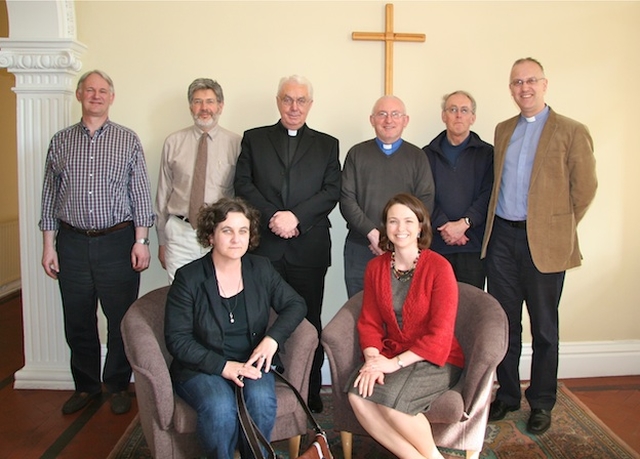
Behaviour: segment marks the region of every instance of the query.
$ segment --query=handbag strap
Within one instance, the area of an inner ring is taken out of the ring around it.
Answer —
[[[275,459],[276,455],[270,443],[264,436],[258,427],[256,426],[247,409],[242,386],[236,386],[235,390],[238,416],[241,428],[249,444],[251,451],[255,458],[265,458],[260,448],[261,443],[267,451],[267,459]],[[297,389],[277,370],[272,368],[272,371],[278,379],[290,388],[298,400],[304,411],[315,433],[326,437],[325,432],[315,419],[312,414],[305,401]]]
[[[297,389],[277,370],[273,369],[273,371],[278,379],[289,387],[293,392],[306,414],[308,419],[314,430],[317,434],[325,432],[315,419],[309,408],[307,404]]]
[[[237,411],[240,425],[245,437],[247,440],[254,458],[259,459],[276,459],[275,451],[273,449],[269,441],[264,436],[251,417],[246,407],[246,404],[242,387],[236,385],[235,390],[237,406]],[[267,451],[267,458],[265,458],[260,447],[261,443]]]

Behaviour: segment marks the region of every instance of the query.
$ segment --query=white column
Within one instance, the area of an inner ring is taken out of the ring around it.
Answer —
[[[73,380],[70,373],[69,350],[64,337],[61,301],[57,282],[47,277],[40,263],[42,252],[42,235],[38,227],[44,166],[49,142],[54,133],[71,124],[71,107],[75,99],[75,78],[81,67],[80,56],[86,48],[74,39],[56,39],[36,40],[7,38],[0,40],[0,67],[5,67],[16,77],[16,84],[13,89],[17,96],[17,139],[22,298],[23,304],[25,366],[15,374],[15,389],[74,389]]]

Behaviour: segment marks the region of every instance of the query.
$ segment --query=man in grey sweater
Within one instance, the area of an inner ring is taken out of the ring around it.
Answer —
[[[344,263],[345,279],[348,296],[351,297],[363,289],[364,272],[368,262],[383,251],[378,247],[382,211],[388,200],[396,194],[404,192],[411,193],[420,199],[431,213],[433,209],[435,190],[434,183],[429,163],[423,151],[414,145],[401,139],[404,128],[408,125],[409,120],[404,103],[398,97],[387,95],[377,100],[369,118],[377,137],[355,145],[349,150],[343,167],[340,204],[340,210],[347,223],[348,231],[344,249]]]

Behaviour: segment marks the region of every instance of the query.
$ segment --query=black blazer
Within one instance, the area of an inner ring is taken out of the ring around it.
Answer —
[[[168,294],[165,315],[165,337],[167,348],[174,358],[170,369],[173,380],[185,381],[200,373],[220,375],[227,361],[223,356],[224,335],[222,325],[229,318],[220,298],[212,258],[210,253],[178,269]],[[307,314],[304,300],[281,277],[266,258],[247,254],[242,259],[242,273],[252,349],[267,335],[276,340],[280,348]],[[267,329],[271,307],[278,313],[278,319]]]
[[[286,128],[279,122],[275,125],[252,129],[245,132],[241,144],[241,151],[236,167],[234,186],[236,195],[245,199],[261,212],[261,242],[255,253],[266,256],[274,262],[283,258],[295,265],[309,267],[328,267],[331,261],[330,222],[328,216],[340,199],[341,175],[339,159],[339,144],[336,138],[309,128],[305,124],[299,133],[300,137],[297,150],[288,169],[286,165]],[[275,212],[288,209],[298,217],[300,236],[290,239],[283,239],[272,233],[267,224]],[[282,195],[283,182],[288,177],[289,181],[289,197],[286,207]]]

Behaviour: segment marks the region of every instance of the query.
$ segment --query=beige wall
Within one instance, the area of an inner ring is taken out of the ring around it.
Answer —
[[[16,131],[16,95],[11,89],[15,83],[14,76],[4,68],[0,68],[0,190],[0,223],[18,219],[18,193]],[[8,37],[8,21],[6,3],[2,0],[0,4],[0,37]]]
[[[640,156],[637,152],[637,116],[640,105],[636,82],[640,72],[639,33],[640,2],[413,2],[395,1],[395,31],[427,34],[426,44],[402,43],[395,45],[395,93],[406,101],[411,120],[404,137],[422,147],[443,128],[438,110],[441,94],[460,88],[471,91],[478,100],[478,118],[474,130],[491,143],[495,124],[518,112],[509,95],[507,82],[511,64],[517,57],[534,56],[544,64],[549,82],[547,101],[556,111],[575,118],[590,126],[596,147],[600,185],[598,195],[579,230],[585,265],[568,273],[561,309],[561,341],[599,341],[640,339],[640,295],[634,287],[640,270],[639,213],[635,204],[640,191]],[[113,77],[117,91],[111,119],[135,129],[144,144],[154,191],[164,136],[190,123],[185,94],[187,86],[196,76],[216,77],[225,90],[226,104],[221,124],[239,133],[254,126],[274,123],[278,119],[274,97],[279,77],[296,72],[310,77],[315,87],[315,103],[308,119],[311,126],[340,138],[342,159],[351,145],[374,135],[367,118],[373,102],[383,92],[383,45],[375,42],[352,42],[351,31],[378,31],[384,27],[384,2],[296,2],[76,1],[78,39],[89,47],[83,59],[84,69],[101,68]],[[325,320],[331,317],[346,298],[342,275],[342,246],[346,232],[344,222],[337,211],[333,213],[334,264],[327,277]],[[143,291],[166,283],[166,277],[154,256],[158,246],[153,232],[154,265],[143,275]]]

